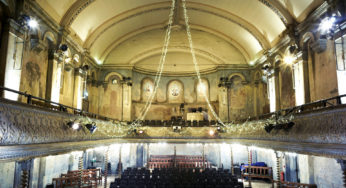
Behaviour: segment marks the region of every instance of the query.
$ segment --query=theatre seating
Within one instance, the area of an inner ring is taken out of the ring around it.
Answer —
[[[153,169],[151,173],[148,169],[127,168],[122,175],[121,178],[116,178],[114,182],[111,183],[110,188],[238,188],[243,187],[243,183],[239,183],[237,178],[231,175],[228,169],[227,170],[219,169],[207,169],[203,170],[199,169],[180,169],[176,168],[158,169]]]
[[[87,188],[96,188],[98,184],[102,184],[102,177],[101,170],[99,169],[84,169],[81,171],[77,170],[73,171],[69,171],[65,174],[61,174],[61,178],[53,178],[53,183],[54,187],[59,188],[68,188],[79,187],[79,186]]]

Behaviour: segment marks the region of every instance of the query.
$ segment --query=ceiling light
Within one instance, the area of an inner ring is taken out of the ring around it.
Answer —
[[[95,59],[97,63],[97,64],[101,65],[102,63],[102,61],[98,59]]]
[[[286,55],[283,60],[285,64],[289,65],[293,64],[294,60],[295,62],[295,57],[291,55]]]
[[[328,33],[333,27],[336,20],[335,17],[327,17],[325,18],[321,21],[321,22],[319,26],[319,30],[320,30],[322,34]]]
[[[37,28],[38,24],[38,22],[34,19],[30,18],[28,22],[28,26],[31,28]]]

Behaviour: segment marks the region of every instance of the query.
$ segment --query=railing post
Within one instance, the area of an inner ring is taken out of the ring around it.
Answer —
[[[32,104],[32,96],[31,95],[27,95],[27,104]]]
[[[336,99],[337,105],[340,105],[341,103],[341,97],[339,96],[338,95]]]

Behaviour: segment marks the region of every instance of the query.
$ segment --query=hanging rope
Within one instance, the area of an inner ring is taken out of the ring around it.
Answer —
[[[183,4],[184,15],[186,28],[189,44],[190,50],[192,57],[193,61],[199,84],[202,84],[201,75],[200,77],[200,72],[198,64],[195,53],[194,47],[193,45],[191,31],[189,23],[189,18],[187,14],[186,4],[185,0],[182,0]],[[206,93],[207,92],[202,92],[203,95],[207,103],[210,110],[211,110],[212,114],[217,121],[224,126],[226,126],[225,125],[216,113],[213,108]]]

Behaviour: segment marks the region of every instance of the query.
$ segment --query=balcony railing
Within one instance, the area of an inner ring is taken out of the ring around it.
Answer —
[[[119,120],[88,112],[82,109],[78,109],[70,106],[65,105],[48,100],[35,96],[22,92],[0,86],[0,91],[7,91],[15,93],[20,95],[26,98],[26,103],[32,105],[47,108],[52,110],[64,112],[102,120],[119,121]],[[329,98],[293,107],[279,110],[278,111],[244,119],[237,122],[242,122],[255,120],[259,120],[273,117],[286,116],[293,114],[298,114],[307,112],[328,107],[342,105],[341,98],[346,98],[346,94]],[[164,121],[159,120],[161,125],[157,123],[152,123],[152,121],[147,120],[143,122],[143,126],[179,126],[181,122],[176,122],[170,123],[170,121]],[[204,122],[203,120],[202,125],[198,125],[194,125],[186,123],[187,124],[182,127],[186,126],[191,127],[189,126],[195,127],[212,126],[216,126],[216,121],[212,121]]]
[[[264,114],[246,119],[240,120],[240,122],[265,119],[273,117],[286,116],[293,114],[299,114],[309,112],[314,110],[321,109],[329,107],[342,105],[342,100],[340,99],[345,98],[346,100],[346,94],[324,99],[313,102],[289,108],[283,109],[273,112]]]
[[[58,103],[45,99],[35,96],[22,92],[7,88],[0,86],[0,91],[8,91],[14,93],[15,93],[23,97],[25,97],[26,104],[42,107],[56,111],[64,112],[77,115],[93,118],[102,120],[117,121],[119,121],[118,120],[92,113],[86,111],[82,109],[78,109],[67,105],[65,105]]]

